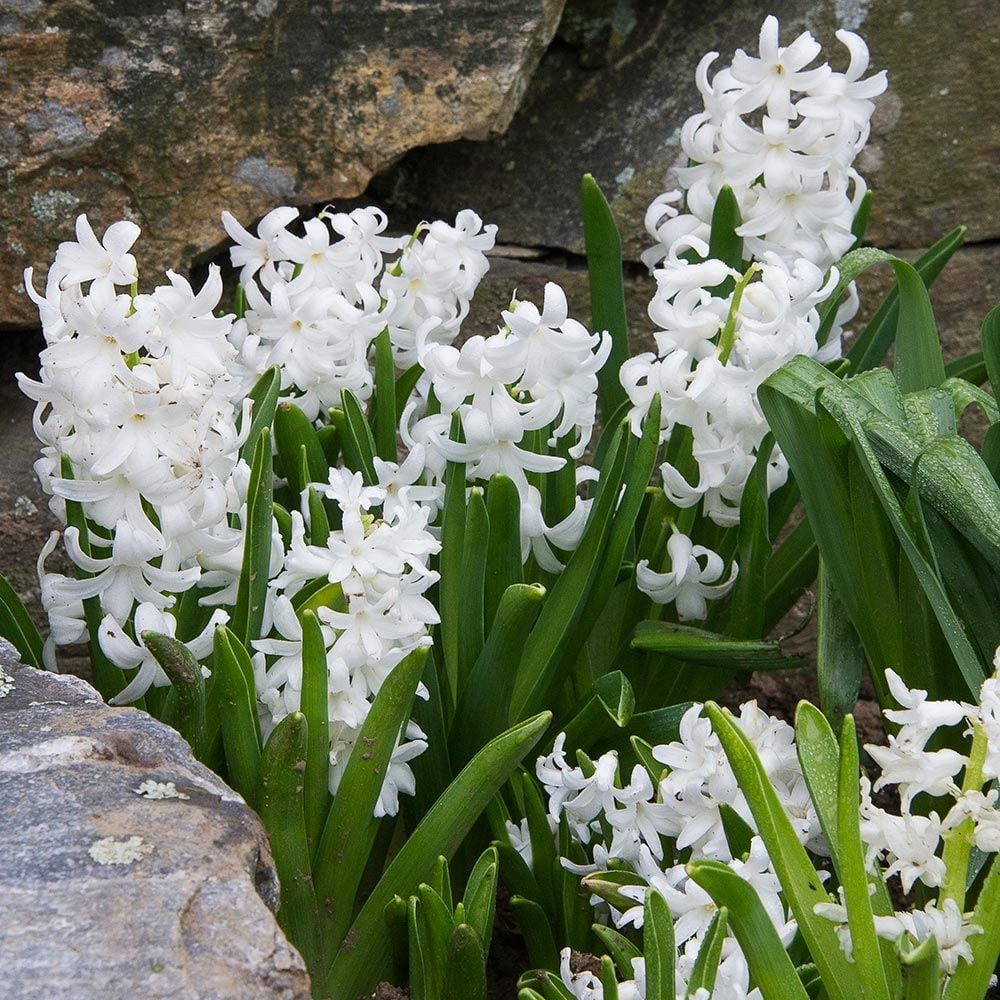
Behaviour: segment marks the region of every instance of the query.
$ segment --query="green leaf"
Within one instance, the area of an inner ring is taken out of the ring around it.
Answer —
[[[252,670],[249,655],[237,636],[223,625],[215,628],[213,659],[214,683],[218,692],[222,735],[228,771],[228,781],[253,808],[257,801],[261,751],[261,741],[255,704]]]
[[[737,782],[746,797],[757,827],[782,886],[786,901],[793,912],[804,940],[819,969],[831,1000],[846,1000],[863,992],[856,968],[843,955],[832,923],[814,914],[814,905],[829,902],[819,876],[799,841],[786,811],[779,801],[766,772],[749,740],[728,713],[712,701],[704,708],[723,746]],[[692,870],[692,875],[720,904],[728,906],[734,930],[744,948],[756,980],[766,995],[787,997],[794,994],[769,990],[753,965],[752,949],[765,948],[765,943],[753,941],[749,931],[747,897],[734,889],[732,897],[716,897],[711,887],[700,880]],[[719,866],[751,892],[747,883],[725,866]],[[768,926],[778,939],[767,917]]]
[[[847,355],[852,371],[862,372],[879,364],[895,338],[900,314],[898,287],[894,287],[862,332],[856,339]],[[962,243],[966,232],[965,227],[958,227],[937,242],[915,262],[914,267],[924,284],[929,288]]]
[[[829,848],[835,869],[839,870],[840,860],[838,815],[839,745],[827,716],[809,702],[800,700],[795,713],[795,737],[797,754],[805,781]]]
[[[237,600],[230,624],[231,630],[241,642],[247,644],[260,638],[269,576],[272,538],[272,493],[273,479],[270,432],[266,426],[260,432],[254,452],[247,497],[247,508],[243,557],[237,593]]]
[[[486,490],[487,513],[490,530],[486,561],[484,592],[484,611],[487,634],[492,626],[504,594],[511,585],[523,583],[520,547],[520,498],[515,484],[508,477],[498,474],[491,477]]]
[[[312,423],[299,407],[290,402],[282,402],[277,408],[274,419],[274,432],[275,444],[285,477],[297,499],[310,483],[326,483],[329,476],[329,466],[315,428]],[[305,452],[305,471],[301,456],[303,448]]]
[[[410,653],[389,673],[378,692],[363,725],[327,816],[314,861],[317,900],[331,919],[331,940],[340,943],[353,919],[356,896],[373,844],[378,823],[374,815],[390,760],[410,711],[427,653],[426,648],[420,648]],[[396,887],[383,901],[383,905],[396,893],[405,897],[416,888],[416,883],[405,887]],[[429,861],[427,870],[417,883],[428,874],[433,862]]]
[[[485,1000],[486,992],[486,959],[483,943],[477,931],[464,922],[456,927],[449,942],[446,957],[446,969],[441,996],[445,1000],[454,997],[461,997],[465,1000]]]
[[[24,662],[39,669],[45,669],[42,656],[43,641],[38,630],[17,594],[2,575],[0,575],[0,636],[7,639],[17,650]]]
[[[482,488],[473,487],[467,499],[466,522],[463,538],[463,553],[461,583],[461,606],[459,622],[458,672],[458,691],[460,697],[468,677],[483,650],[484,642],[484,587],[490,526]]]
[[[900,950],[899,961],[902,965],[903,981],[902,1000],[939,1000],[941,993],[941,981],[940,958],[937,940],[933,935],[924,940],[920,945],[910,950]]]
[[[409,895],[426,874],[435,855],[451,857],[496,792],[539,739],[551,721],[551,713],[545,712],[518,724],[489,743],[460,774],[420,823],[388,866],[359,913],[325,980],[317,979],[314,988],[320,997],[347,998],[372,989],[382,975],[388,960],[385,936],[381,932],[382,911],[394,894]]]
[[[583,877],[581,881],[586,891],[598,896],[616,909],[623,911],[633,908],[636,904],[636,898],[624,895],[621,890],[625,888],[639,888],[646,889],[647,883],[643,877],[628,869],[601,870]]]
[[[163,719],[177,729],[198,757],[205,752],[206,716],[205,686],[201,665],[185,645],[172,637],[145,630],[140,637],[143,644],[152,654],[171,682],[175,706],[170,718]]]
[[[940,341],[927,289],[914,267],[895,258],[891,263],[896,273],[900,305],[900,314],[894,348],[894,373],[903,392],[910,392],[941,384],[945,377]]]
[[[644,907],[643,948],[645,960],[645,1000],[675,1000],[676,992],[675,988],[674,965],[676,948],[673,931],[673,919],[664,897],[653,888],[646,892]]]
[[[624,291],[621,242],[618,229],[607,201],[592,175],[584,174],[580,194],[591,301],[592,329],[596,332],[608,331],[612,339],[612,349],[607,361],[598,373],[600,413],[606,421],[627,398],[618,378],[619,367],[631,356]]]
[[[818,584],[817,637],[817,678],[822,709],[832,724],[839,725],[845,714],[852,711],[858,698],[862,676],[864,651],[847,611],[837,597],[832,584],[821,565]]]
[[[466,484],[466,468],[464,464],[448,462],[445,474],[445,490],[441,534],[441,550],[439,558],[440,579],[438,593],[440,619],[439,632],[444,674],[447,679],[452,704],[456,704],[459,698],[460,626],[464,596],[461,575],[464,559],[464,538],[467,515]],[[452,417],[451,440],[461,440],[461,424],[457,414]]]
[[[492,935],[496,903],[496,894],[499,869],[499,854],[496,848],[492,846],[484,851],[477,861],[467,881],[462,901],[464,906],[466,923],[476,930],[484,943],[488,943]]]
[[[512,668],[523,646],[524,640],[541,611],[545,590],[538,585],[516,584],[507,589],[501,601],[497,616],[483,649],[471,672],[456,711],[450,742],[455,764],[465,763],[489,739],[503,731],[508,724],[508,708],[514,683],[514,672]]]
[[[603,742],[617,730],[625,728],[632,717],[635,705],[635,697],[631,684],[622,672],[614,671],[598,678],[583,700],[568,717],[563,727],[567,751],[578,748],[586,749]]]
[[[316,852],[329,806],[329,766],[330,744],[329,721],[329,681],[326,648],[322,627],[315,613],[307,609],[300,617],[302,632],[302,672],[300,706],[308,724],[308,738],[304,779],[304,804],[307,839],[311,852]]]
[[[348,388],[342,391],[342,401],[344,424],[344,429],[342,437],[345,459],[353,472],[361,471],[366,485],[375,485],[378,480],[374,466],[374,458],[376,454],[376,446],[369,426],[356,396]]]
[[[1000,397],[1000,304],[991,310],[984,319],[981,326],[981,338],[982,350],[989,380],[994,392],[994,397]]]
[[[313,889],[304,815],[301,775],[306,762],[307,722],[303,714],[295,712],[284,717],[271,733],[261,757],[259,811],[267,832],[281,887],[281,903],[278,914],[279,923],[312,969],[317,957],[319,917]]]
[[[946,376],[950,379],[955,378],[964,380],[976,386],[981,386],[988,378],[985,358],[982,351],[975,351],[953,359],[945,364]]]
[[[765,670],[798,668],[806,664],[802,657],[791,657],[782,652],[778,643],[759,640],[736,639],[688,626],[662,621],[646,621],[640,623],[631,642],[632,648],[647,650],[701,665],[729,670]]]
[[[559,952],[548,917],[544,909],[536,901],[514,894],[509,901],[523,936],[530,964],[536,968],[559,969]]]
[[[734,270],[743,272],[743,238],[736,232],[743,222],[737,199],[731,187],[727,183],[721,189],[716,199],[712,215],[709,248],[709,258],[721,261]],[[725,296],[732,290],[733,279],[729,279],[717,292],[713,290],[713,294]]]
[[[378,456],[385,461],[396,461],[398,456],[397,447],[397,435],[398,425],[396,395],[395,370],[389,331],[387,327],[375,338],[375,371],[373,404],[375,449]]]
[[[424,370],[419,364],[414,364],[399,375],[396,381],[395,396],[395,407],[398,414],[402,413],[412,393]]]
[[[765,603],[764,626],[766,634],[780,621],[802,593],[816,578],[819,561],[819,553],[810,522],[806,519],[798,523],[783,541],[772,552],[766,572],[768,588]]]
[[[251,464],[261,432],[270,429],[274,420],[280,389],[281,374],[279,366],[272,366],[263,373],[250,391],[248,397],[252,402],[250,427],[246,438],[240,449],[240,457]],[[237,427],[242,428],[242,413]]]
[[[849,285],[865,270],[880,263],[891,260],[891,256],[884,251],[871,247],[860,247],[849,252],[836,263],[839,279],[834,290],[820,308],[821,323],[816,335],[817,344],[825,344],[828,339],[843,296]]]
[[[705,989],[711,994],[715,986],[723,943],[727,937],[728,925],[728,909],[724,906],[718,909],[704,934],[689,978],[685,1000],[691,1000],[698,989]]]
[[[758,638],[765,634],[765,603],[760,596],[767,593],[767,576],[771,550],[769,534],[767,472],[773,446],[773,436],[767,435],[761,445],[752,471],[747,480],[740,503],[740,520],[738,530],[738,559],[739,571],[733,589],[729,612],[728,635],[741,638]]]
[[[609,926],[594,923],[592,927],[594,934],[615,962],[620,975],[624,978],[633,978],[635,973],[632,964],[633,959],[642,958],[642,951],[630,940],[622,934]]]
[[[837,816],[839,872],[853,948],[853,957],[866,988],[865,996],[874,1000],[893,1000],[897,994],[898,980],[892,982],[882,960],[881,943],[876,932],[865,862],[865,851],[860,832],[860,800],[858,743],[852,714],[844,716],[841,734]]]
[[[730,924],[748,962],[752,979],[764,997],[785,1000],[809,1000],[805,990],[769,916],[752,886],[726,865],[715,861],[701,860],[687,864],[687,870],[691,878],[709,893],[718,905],[726,908]],[[844,995],[830,986],[824,979],[831,996]]]
[[[444,901],[429,885],[421,884],[416,891],[417,906],[413,907],[411,902],[410,917],[416,922],[416,932],[422,960],[423,978],[423,990],[426,1000],[444,1000],[445,995],[442,991],[448,954],[448,945],[455,927],[453,916]]]

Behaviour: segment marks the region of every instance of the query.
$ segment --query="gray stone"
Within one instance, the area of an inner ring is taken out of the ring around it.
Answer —
[[[192,258],[221,242],[220,212],[224,207],[248,222],[282,201],[301,205],[361,194],[371,177],[413,147],[465,138],[481,139],[506,128],[557,25],[564,0],[435,0],[418,3],[317,3],[229,0],[82,3],[78,0],[54,0],[50,3],[6,4],[0,20],[4,127],[0,135],[0,164],[7,176],[0,216],[0,250],[7,262],[0,285],[3,326],[33,324],[34,311],[21,286],[21,270],[29,264],[43,270],[59,242],[71,236],[73,215],[86,210],[97,229],[123,216],[144,227],[139,266],[186,268]]]
[[[0,932],[4,969],[0,994],[7,1000],[66,997],[76,1000],[129,1000],[159,997],[223,1000],[276,998],[303,1000],[311,995],[305,965],[274,922],[279,887],[263,828],[239,796],[195,760],[180,735],[138,710],[106,707],[92,687],[78,678],[45,673],[17,663],[12,647],[0,641],[0,731],[0,843],[4,844],[0,891],[4,909]]]
[[[701,106],[692,76],[701,55],[711,49],[721,52],[725,63],[736,47],[754,50],[760,23],[773,6],[756,0],[696,5],[677,0],[653,4],[635,0],[570,0],[555,44],[547,52],[507,133],[486,143],[463,142],[412,152],[375,184],[390,204],[422,216],[447,214],[468,204],[500,227],[500,238],[509,243],[583,251],[576,192],[583,172],[593,173],[608,195],[620,223],[627,255],[634,259],[648,242],[642,225],[645,208],[656,194],[674,185],[670,174],[680,162],[679,129],[687,116]],[[844,65],[843,50],[832,39],[839,24],[859,31],[870,45],[873,69],[887,68],[891,89],[881,101],[861,167],[873,186],[875,202],[869,236],[876,245],[923,248],[960,221],[969,224],[971,242],[1000,236],[1000,4],[966,0],[948,5],[946,17],[936,0],[791,0],[780,7],[783,39],[807,28],[831,48],[835,65]]]

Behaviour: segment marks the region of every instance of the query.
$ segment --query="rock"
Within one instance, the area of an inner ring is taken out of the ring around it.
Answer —
[[[279,887],[263,828],[239,796],[195,760],[180,735],[140,711],[105,707],[96,691],[79,678],[45,673],[17,663],[12,647],[0,641],[0,663],[8,682],[0,686],[0,837],[4,847],[0,884],[5,916],[0,928],[5,1000],[33,1000],[40,996],[95,1000],[172,997],[198,1000],[245,998],[304,1000],[311,995],[305,965],[274,922]]]
[[[757,0],[721,4],[645,3],[640,0],[570,0],[557,40],[545,56],[507,133],[485,143],[462,142],[411,152],[375,186],[390,203],[422,217],[449,213],[469,204],[500,228],[500,238],[508,243],[583,251],[576,192],[583,172],[593,173],[608,195],[619,220],[627,255],[634,259],[648,242],[642,225],[645,208],[656,194],[675,185],[670,176],[680,160],[679,130],[686,117],[701,105],[692,77],[701,55],[710,50],[721,51],[725,63],[737,47],[754,50],[760,23],[772,7]],[[935,0],[796,0],[781,5],[782,37],[787,41],[806,27],[831,48],[835,65],[844,65],[843,49],[832,40],[838,25],[860,32],[870,45],[873,69],[888,68],[890,89],[880,104],[861,166],[876,194],[869,238],[878,245],[924,248],[957,223],[968,223],[970,242],[1000,237],[1000,59],[1000,5],[966,1],[949,5],[946,18]]]
[[[483,0],[407,4],[390,0],[374,4],[217,0],[87,3],[77,0],[19,0],[0,11],[0,49],[5,113],[0,132],[0,163],[8,178],[0,219],[0,245],[8,263],[0,289],[5,326],[34,324],[34,310],[21,289],[20,272],[27,264],[44,269],[58,242],[71,236],[74,215],[86,211],[100,228],[124,215],[144,228],[140,267],[182,267],[223,238],[218,215],[224,207],[248,222],[279,203],[308,203],[357,195],[374,175],[412,147],[466,138],[481,139],[506,127],[558,23],[564,0],[517,0],[499,5]]]

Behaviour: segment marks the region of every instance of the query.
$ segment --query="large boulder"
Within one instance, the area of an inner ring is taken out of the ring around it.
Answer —
[[[592,172],[608,195],[621,225],[627,255],[635,260],[648,241],[643,228],[644,209],[656,194],[674,185],[673,170],[685,162],[679,146],[680,125],[700,104],[693,71],[704,52],[716,49],[726,63],[737,46],[754,52],[760,24],[773,5],[757,0],[720,4],[646,3],[641,0],[569,0],[557,40],[545,56],[507,133],[483,144],[464,142],[411,152],[376,185],[392,205],[422,216],[446,215],[467,203],[500,227],[500,238],[508,243],[583,251],[577,191],[581,174]],[[879,100],[870,143],[859,164],[876,193],[869,239],[888,247],[924,247],[959,222],[968,223],[970,241],[986,241],[1000,237],[1000,5],[966,0],[948,5],[946,17],[935,0],[791,0],[780,7],[783,41],[808,28],[827,46],[836,66],[847,65],[844,51],[833,39],[837,26],[859,31],[871,47],[872,69],[887,68],[890,91]]]
[[[12,648],[0,639],[0,840],[2,844],[0,950],[4,957],[2,994],[5,1000],[69,997],[79,1000],[131,1000],[135,998],[182,997],[186,1000],[307,1000],[310,993],[305,965],[274,922],[279,888],[263,827],[241,798],[195,760],[180,735],[138,710],[109,708],[84,680],[42,672],[18,663]]]
[[[4,256],[0,301],[3,326],[34,323],[34,312],[21,287],[21,270],[28,264],[43,267],[79,212],[88,212],[100,226],[126,216],[145,229],[139,265],[185,268],[193,257],[220,242],[219,211],[224,208],[249,221],[279,203],[306,203],[359,195],[373,175],[413,147],[465,138],[482,139],[507,127],[532,73],[557,27],[564,0],[439,0],[417,4],[390,2],[321,4],[267,0],[152,0],[148,3],[17,0],[0,10],[0,51],[4,113],[0,129],[0,163],[7,179],[0,215],[0,251]]]

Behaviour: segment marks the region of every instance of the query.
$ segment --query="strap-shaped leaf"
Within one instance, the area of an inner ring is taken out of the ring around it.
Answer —
[[[837,596],[831,581],[820,565],[818,585],[817,618],[817,677],[821,705],[831,724],[839,724],[844,715],[852,711],[858,697],[862,678],[864,650],[844,605]]]
[[[847,356],[852,372],[862,372],[879,364],[894,341],[900,316],[899,289],[894,287],[853,344]],[[966,227],[958,227],[939,240],[915,262],[914,267],[926,287],[930,287],[951,257],[963,243]]]
[[[374,485],[377,481],[374,465],[376,450],[374,439],[357,397],[348,388],[342,391],[342,416],[343,427],[341,435],[345,460],[352,471],[361,472],[366,485]]]
[[[330,745],[329,720],[329,684],[326,647],[321,625],[314,611],[306,610],[300,616],[302,632],[302,672],[300,706],[308,725],[308,738],[303,779],[304,789],[304,804],[307,839],[312,853],[317,849],[329,806],[329,767]]]
[[[275,418],[275,413],[280,390],[281,373],[278,366],[271,366],[262,374],[248,394],[252,404],[250,415],[250,428],[239,454],[249,465],[252,461],[261,432],[265,429],[270,430]],[[240,426],[242,423],[242,414],[240,415]]]
[[[237,593],[237,601],[230,623],[231,631],[246,645],[260,638],[267,590],[271,555],[272,533],[273,478],[270,430],[265,426],[260,432],[254,452],[248,489],[243,557]]]
[[[838,805],[837,818],[839,872],[852,943],[853,958],[865,984],[865,997],[874,1000],[894,1000],[899,985],[898,966],[893,962],[888,968],[883,962],[882,944],[876,933],[873,910],[865,861],[865,851],[860,832],[859,754],[856,731],[852,714],[844,716],[841,732],[839,772],[837,792]]]
[[[176,728],[187,741],[197,757],[203,753],[206,728],[206,709],[205,686],[201,665],[185,645],[172,637],[146,630],[140,637],[144,646],[149,650],[171,681],[171,698],[167,703],[171,708],[168,718],[164,712],[164,721]]]
[[[757,827],[782,886],[786,901],[794,914],[800,931],[818,968],[831,1000],[847,1000],[864,993],[854,964],[848,962],[840,948],[833,924],[814,913],[814,905],[829,902],[819,876],[800,843],[786,811],[779,801],[766,772],[750,741],[726,711],[710,701],[704,708],[722,744],[739,786],[746,797]],[[718,897],[717,902],[728,907],[734,930],[739,939],[749,911],[746,896],[734,891],[733,899]],[[754,975],[767,995],[792,997],[799,994],[768,991],[759,975]],[[747,946],[751,941],[740,938],[749,961],[753,960]],[[711,887],[703,883],[692,871],[692,876],[716,898]],[[748,884],[724,866],[720,866],[743,885]],[[768,917],[768,926],[778,939]]]
[[[0,574],[0,635],[12,643],[25,662],[39,669],[44,669],[42,655],[43,641],[38,630],[17,594],[5,579]]]
[[[459,698],[460,624],[462,616],[463,590],[461,575],[464,559],[464,541],[467,510],[466,467],[463,463],[448,462],[445,474],[445,490],[441,534],[441,551],[439,557],[440,582],[438,587],[440,620],[439,631],[439,646],[451,704],[456,704]],[[451,440],[461,440],[462,432],[459,416],[454,414],[451,425]]]
[[[734,639],[701,629],[662,621],[647,621],[639,624],[631,644],[633,648],[647,650],[706,666],[729,670],[765,670],[798,668],[804,665],[803,658],[788,656],[782,652],[778,643],[759,640]]]
[[[229,781],[252,807],[257,803],[261,748],[261,740],[256,713],[252,669],[248,654],[237,636],[223,625],[215,628],[213,657],[214,683],[219,701],[219,713]]]
[[[304,815],[301,775],[306,762],[307,722],[302,713],[291,713],[280,721],[270,735],[261,757],[259,811],[268,834],[281,888],[281,903],[278,914],[279,922],[312,969],[318,956],[319,936],[319,916],[313,889]]]
[[[559,965],[559,951],[549,919],[542,907],[536,901],[513,894],[510,904],[523,936],[531,965],[540,969],[557,969]]]
[[[564,727],[565,745],[568,750],[579,748],[586,750],[595,745],[602,744],[618,730],[625,729],[632,717],[635,706],[635,694],[626,676],[620,671],[614,671],[597,678],[589,692],[568,717]]]
[[[692,879],[709,893],[718,905],[727,909],[730,925],[748,962],[752,979],[764,997],[786,1000],[808,1000],[808,995],[803,987],[790,958],[756,892],[750,884],[726,865],[716,861],[700,860],[687,865],[687,870]],[[823,979],[831,996],[843,996]]]
[[[299,407],[290,402],[283,402],[277,407],[274,418],[274,432],[275,444],[285,477],[295,496],[299,497],[309,484],[314,482],[323,483],[328,480],[329,466],[315,427]],[[305,468],[301,456],[304,448],[305,455]]]
[[[487,634],[492,626],[504,594],[511,585],[523,583],[520,547],[520,497],[515,484],[508,477],[498,474],[491,478],[486,489],[487,514],[490,527],[484,586],[484,615]]]
[[[642,952],[632,941],[613,928],[602,924],[593,924],[592,929],[595,936],[607,951],[614,961],[620,975],[625,978],[630,978],[634,976],[632,961],[642,957]]]
[[[477,931],[467,924],[463,923],[456,927],[449,941],[446,956],[446,968],[441,994],[442,1000],[452,997],[460,997],[470,1000],[485,1000],[486,992],[486,958],[483,941]]]
[[[627,398],[618,378],[619,369],[631,354],[628,337],[628,326],[624,292],[621,242],[617,226],[607,200],[591,174],[584,174],[580,193],[591,300],[592,328],[595,332],[607,331],[612,337],[612,348],[608,359],[598,375],[600,408],[602,416],[606,421]]]
[[[767,473],[774,441],[772,435],[767,435],[761,445],[752,471],[745,485],[740,504],[740,521],[738,529],[738,559],[739,571],[732,592],[727,633],[737,638],[757,638],[765,634],[765,604],[760,597],[767,592],[767,575],[771,552],[768,512]]]
[[[330,935],[333,942],[342,941],[353,918],[357,891],[372,848],[378,824],[373,813],[381,792],[390,760],[410,711],[427,652],[424,647],[410,653],[390,673],[383,683],[365,720],[329,811],[314,859],[314,869],[317,899],[331,921]],[[398,887],[383,900],[383,905],[396,893],[405,897],[417,888],[414,884],[407,887]],[[435,851],[422,878],[430,875]]]
[[[463,535],[463,554],[461,580],[462,601],[459,622],[458,674],[458,689],[460,697],[466,681],[481,653],[484,645],[484,589],[490,525],[482,488],[475,487],[470,490],[467,502],[465,529]]]
[[[489,743],[458,776],[417,827],[386,869],[356,918],[326,978],[317,977],[316,990],[323,997],[353,997],[372,989],[382,976],[388,961],[387,942],[381,931],[382,912],[394,895],[408,896],[429,872],[437,855],[451,857],[496,792],[540,738],[551,721],[551,713],[545,712],[518,724]]]
[[[984,319],[981,326],[981,341],[983,355],[988,377],[994,392],[994,397],[1000,397],[1000,341],[1000,304],[989,312]]]
[[[395,371],[389,331],[387,327],[375,338],[375,374],[372,412],[374,424],[374,436],[377,456],[386,461],[397,461],[397,432],[398,428]]]
[[[716,912],[703,936],[688,982],[685,1000],[691,1000],[700,988],[706,990],[711,994],[714,989],[720,962],[722,947],[728,933],[728,909],[723,905]]]
[[[491,846],[482,853],[474,866],[467,882],[462,901],[465,912],[465,921],[478,932],[482,941],[488,943],[492,935],[496,903],[496,894],[499,871],[499,855],[496,847]]]
[[[941,993],[941,980],[940,957],[937,938],[931,935],[918,946],[910,950],[899,950],[899,962],[902,968],[902,1000],[939,1000]]]
[[[644,905],[643,930],[643,948],[645,960],[645,1000],[675,1000],[676,993],[674,971],[676,949],[673,930],[673,918],[664,897],[652,887],[647,891]]]

